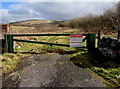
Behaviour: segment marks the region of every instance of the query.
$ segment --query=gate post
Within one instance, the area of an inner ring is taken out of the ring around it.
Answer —
[[[8,53],[13,53],[13,36],[9,34],[8,36],[7,34],[7,45]]]
[[[95,33],[89,33],[87,36],[87,47],[89,51],[91,51],[95,49],[95,41],[96,37]]]

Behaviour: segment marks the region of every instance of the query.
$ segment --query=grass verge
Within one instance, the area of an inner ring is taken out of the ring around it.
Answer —
[[[24,54],[16,53],[18,54],[10,53],[7,53],[0,55],[0,69],[2,72],[2,74],[0,74],[0,77],[3,73],[4,74],[14,71],[17,67],[20,62],[21,62],[23,57],[30,56],[30,54]]]
[[[93,59],[95,59],[92,54],[88,53],[88,51],[80,51],[71,55],[71,62],[72,60],[74,64],[80,67],[88,68],[99,75],[106,80],[109,85],[113,87],[120,87],[120,80],[119,76],[120,72],[120,64],[116,63],[115,63],[113,60],[111,64],[111,61],[108,61],[103,64],[101,64],[101,66],[96,65],[94,61],[96,61]],[[117,64],[117,68],[116,66]]]

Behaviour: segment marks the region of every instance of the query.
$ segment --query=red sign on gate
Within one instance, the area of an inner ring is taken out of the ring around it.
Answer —
[[[83,35],[79,34],[73,34],[69,36],[72,37],[76,37],[74,38],[79,37],[83,37]]]
[[[83,35],[79,34],[71,34],[70,37],[70,47],[82,47],[82,45]]]

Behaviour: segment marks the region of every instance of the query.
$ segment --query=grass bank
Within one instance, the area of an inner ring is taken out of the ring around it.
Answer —
[[[11,72],[15,70],[20,62],[23,60],[21,59],[27,56],[30,56],[30,54],[26,54],[16,53],[17,54],[11,53],[6,53],[1,55],[0,56],[0,71],[2,71],[2,73],[1,75],[0,73],[0,77],[2,74],[3,74]]]
[[[96,58],[91,54],[87,51],[81,51],[80,49],[80,51],[71,55],[71,62],[72,60],[74,64],[80,67],[88,68],[99,75],[106,80],[109,85],[113,87],[120,87],[120,80],[119,76],[120,72],[120,64],[110,60],[111,61],[108,61],[103,64],[102,63],[100,67],[99,64],[100,66],[99,62],[96,61],[98,60],[94,60],[98,58]]]

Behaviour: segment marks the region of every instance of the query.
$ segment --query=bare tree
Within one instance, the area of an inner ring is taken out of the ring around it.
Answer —
[[[116,7],[117,11],[116,9],[117,13],[117,20],[118,32],[118,39],[120,39],[120,0],[117,5],[117,9]]]
[[[118,28],[120,31],[120,0],[117,5],[117,12],[118,15],[117,18],[118,16],[117,20]]]
[[[104,16],[105,16],[109,19],[112,29],[118,30],[119,28],[120,30],[120,2],[118,2],[115,6],[115,7],[107,10],[104,14]]]

